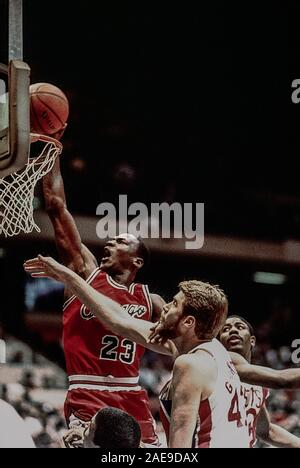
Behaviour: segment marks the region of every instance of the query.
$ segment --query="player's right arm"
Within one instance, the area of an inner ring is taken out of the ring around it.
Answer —
[[[63,181],[60,169],[60,161],[58,157],[53,168],[43,179],[43,189],[46,209],[54,229],[55,235],[55,240],[60,258],[64,265],[74,271],[82,277],[86,279],[97,266],[96,260],[92,253],[82,244],[80,235],[74,220],[67,207]]]
[[[262,441],[275,447],[282,448],[300,448],[300,439],[283,428],[279,426],[272,423],[270,419],[270,416],[265,406],[261,410],[258,416],[257,425],[257,435]]]
[[[144,320],[137,319],[128,315],[128,314],[119,304],[108,297],[97,291],[93,288],[77,274],[66,267],[60,264],[53,259],[40,256],[36,259],[30,260],[24,265],[26,271],[34,277],[48,277],[64,283],[67,289],[75,295],[85,305],[86,305],[105,327],[117,334],[136,342],[152,350],[163,354],[172,355],[176,355],[177,351],[175,345],[169,340],[162,344],[153,344],[148,341],[151,335],[151,330],[154,324]]]
[[[207,352],[199,352],[195,354],[186,354],[177,358],[174,365],[174,371],[172,385],[172,410],[170,424],[169,448],[192,448],[193,437],[197,423],[199,408],[201,401],[209,397],[213,391],[217,376],[217,367],[212,357]]]
[[[253,385],[257,385],[274,389],[300,389],[300,369],[293,368],[282,370],[275,370],[271,368],[260,366],[250,364],[247,360],[237,353],[229,352],[241,380],[246,383]]]

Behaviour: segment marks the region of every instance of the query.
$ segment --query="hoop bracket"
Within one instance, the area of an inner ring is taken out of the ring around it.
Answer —
[[[30,143],[30,124],[29,107],[30,99],[29,95],[30,75],[30,68],[26,63],[19,60],[12,60],[9,65],[9,130],[7,135],[9,142],[9,152],[6,158],[2,158],[0,162],[0,177],[3,178],[13,172],[20,170],[27,163],[28,159]]]

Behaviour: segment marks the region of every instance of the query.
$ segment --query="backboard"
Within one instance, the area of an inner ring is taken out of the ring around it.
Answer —
[[[23,7],[22,0],[8,0],[8,13],[7,22],[8,28],[7,55],[8,65],[4,64],[0,64],[0,179],[8,175],[19,170],[27,163],[30,147],[30,125],[29,102],[30,68],[23,60]],[[2,17],[1,22],[6,21]]]
[[[8,97],[8,66],[0,63],[0,167],[5,164],[5,160],[6,161],[9,154],[9,143],[8,136],[9,120]]]

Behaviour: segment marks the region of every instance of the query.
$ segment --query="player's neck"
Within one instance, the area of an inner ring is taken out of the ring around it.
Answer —
[[[116,282],[127,287],[128,287],[134,282],[136,275],[136,273],[128,270],[126,270],[121,273],[112,274],[110,275],[113,279]]]
[[[252,358],[252,356],[251,351],[247,352],[247,351],[243,352],[239,352],[238,354],[239,354],[251,364]]]
[[[188,353],[201,344],[209,342],[211,340],[200,340],[199,338],[195,337],[191,338],[190,336],[188,337],[179,337],[178,340],[179,341],[175,340],[176,344],[176,347],[180,355],[182,354],[186,354]]]

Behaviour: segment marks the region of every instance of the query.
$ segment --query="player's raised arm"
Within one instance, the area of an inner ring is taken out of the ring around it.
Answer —
[[[271,368],[260,366],[252,365],[243,357],[239,353],[229,352],[241,380],[244,382],[249,384],[262,386],[274,389],[300,389],[300,369],[293,368],[282,370],[275,370]]]
[[[257,425],[257,435],[262,441],[275,447],[282,448],[300,448],[300,439],[296,436],[288,432],[287,430],[272,423],[265,405],[261,410],[258,416]]]
[[[154,324],[150,322],[131,317],[118,303],[97,291],[89,285],[73,271],[57,262],[51,258],[46,258],[39,256],[38,258],[25,262],[24,269],[34,277],[48,277],[64,283],[67,288],[80,299],[108,329],[122,336],[138,343],[150,349],[163,354],[173,355],[178,351],[170,340],[162,344],[153,344],[148,342],[151,334],[151,328]]]
[[[80,235],[74,220],[67,208],[63,181],[60,169],[60,162],[58,157],[53,168],[43,179],[43,187],[46,209],[54,229],[56,245],[63,264],[77,273],[81,276],[86,279],[95,268],[97,264],[96,260],[92,253],[82,244]]]

